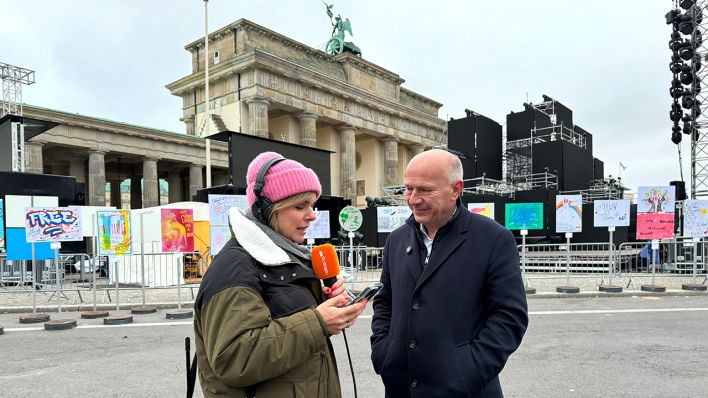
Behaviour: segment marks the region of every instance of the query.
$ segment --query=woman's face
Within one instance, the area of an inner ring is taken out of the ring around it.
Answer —
[[[307,229],[316,218],[314,211],[314,207],[316,200],[314,192],[305,200],[290,207],[280,210],[277,214],[277,230],[280,234],[294,242],[300,244],[304,242]]]

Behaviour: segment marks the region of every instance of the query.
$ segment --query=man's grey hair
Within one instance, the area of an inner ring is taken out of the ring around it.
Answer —
[[[451,153],[453,159],[451,159],[451,166],[449,172],[449,180],[450,184],[454,184],[456,181],[463,180],[463,166],[460,159],[457,155]]]

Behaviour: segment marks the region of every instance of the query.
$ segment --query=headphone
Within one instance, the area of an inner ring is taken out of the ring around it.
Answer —
[[[286,159],[282,157],[277,157],[268,160],[261,168],[258,173],[256,179],[253,189],[254,194],[256,199],[251,208],[253,216],[267,224],[273,205],[271,201],[261,195],[265,182],[265,176],[270,167]]]

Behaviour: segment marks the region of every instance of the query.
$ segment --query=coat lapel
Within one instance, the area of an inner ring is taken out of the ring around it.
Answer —
[[[462,225],[466,225],[468,220],[464,218],[460,219],[460,217],[464,217],[466,214],[459,214],[454,226],[439,242],[432,252],[427,266],[423,270],[416,287],[420,287],[445,261],[465,240],[465,235],[463,234],[467,229],[462,227]]]
[[[394,258],[400,255],[404,260],[411,275],[414,281],[418,281],[422,273],[422,269],[419,246],[416,240],[416,231],[410,236],[408,241],[404,248],[405,253],[395,253]]]

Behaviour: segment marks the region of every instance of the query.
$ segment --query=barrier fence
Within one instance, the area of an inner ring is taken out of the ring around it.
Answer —
[[[9,261],[0,253],[0,307],[26,306],[27,300],[9,300],[9,293],[32,293],[32,308],[45,304],[56,298],[59,303],[92,305],[95,310],[97,304],[129,305],[176,301],[181,308],[183,293],[191,302],[195,298],[200,282],[210,263],[210,256],[196,253],[138,253],[127,255],[92,257],[86,254],[61,254],[57,260],[38,260],[33,268],[30,261]],[[708,254],[708,246],[705,242],[679,238],[660,242],[653,251],[650,242],[626,242],[618,246],[608,243],[531,244],[518,246],[524,280],[527,286],[543,279],[596,279],[598,285],[611,284],[612,278],[623,278],[629,281],[627,287],[632,287],[636,279],[652,278],[658,274],[664,277],[692,277],[695,283],[707,284],[705,259]],[[342,274],[351,290],[360,290],[369,283],[379,281],[382,265],[383,248],[336,246]]]

